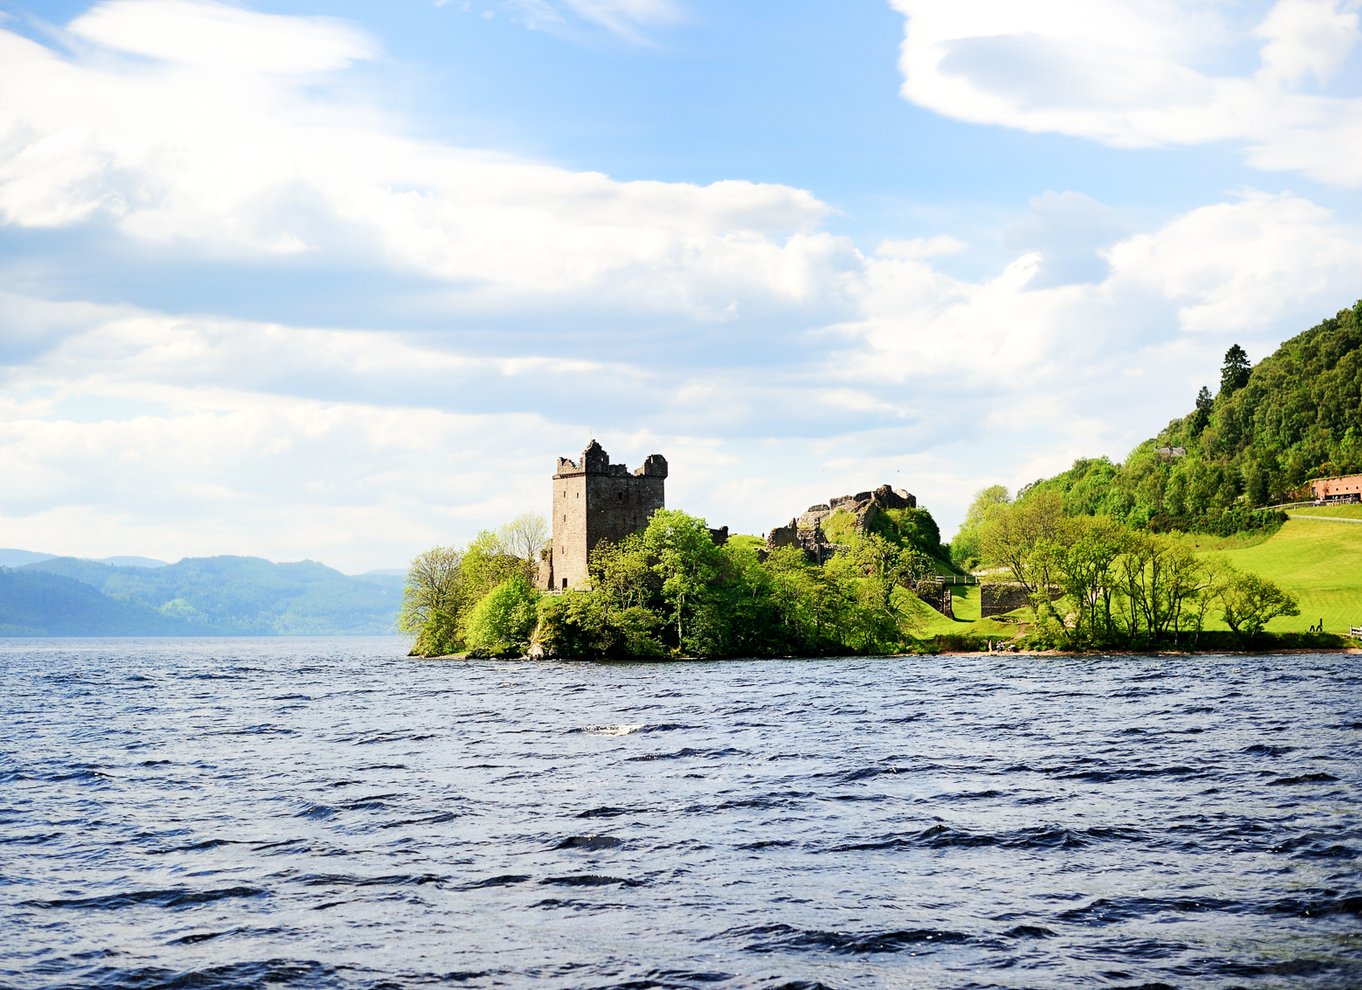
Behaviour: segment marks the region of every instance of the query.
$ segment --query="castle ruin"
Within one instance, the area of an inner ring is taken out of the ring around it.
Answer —
[[[642,466],[630,474],[625,464],[611,464],[607,453],[594,438],[577,462],[560,456],[552,480],[551,545],[541,553],[538,580],[540,589],[559,591],[589,584],[588,562],[590,553],[603,540],[618,541],[645,528],[652,513],[665,507],[664,483],[668,473],[667,460],[660,454],[649,455]]]

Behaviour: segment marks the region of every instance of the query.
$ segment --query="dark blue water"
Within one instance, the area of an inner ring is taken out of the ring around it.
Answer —
[[[0,641],[0,985],[16,987],[394,987],[428,985],[584,987],[1347,987],[1362,983],[1362,656],[1062,659],[962,658],[615,665],[411,661],[396,640],[34,641]]]

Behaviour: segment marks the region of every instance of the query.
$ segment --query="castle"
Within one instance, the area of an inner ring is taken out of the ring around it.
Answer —
[[[652,512],[665,507],[664,483],[668,473],[667,460],[660,454],[649,455],[642,466],[630,474],[625,464],[611,464],[607,452],[593,438],[577,462],[560,456],[552,482],[551,545],[541,553],[538,578],[540,589],[560,591],[589,583],[588,556],[601,540],[617,541],[646,527]]]

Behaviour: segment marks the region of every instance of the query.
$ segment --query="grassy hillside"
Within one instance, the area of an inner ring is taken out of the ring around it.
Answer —
[[[1242,380],[1225,381],[1216,396],[1205,390],[1193,410],[1132,451],[1120,465],[1105,458],[1079,459],[1069,471],[1029,486],[1018,497],[1042,491],[1059,492],[1068,515],[1105,515],[1138,529],[1227,534],[1252,528],[1276,529],[1281,516],[1263,507],[1291,500],[1309,478],[1362,471],[1362,306],[1362,301],[1287,341],[1255,367],[1242,369]]]
[[[1292,519],[1271,537],[1255,546],[1224,551],[1220,554],[1237,568],[1258,574],[1293,592],[1300,599],[1300,616],[1275,619],[1268,627],[1270,631],[1302,631],[1323,618],[1325,631],[1343,634],[1353,625],[1362,625],[1362,525],[1348,522],[1336,522],[1305,516]],[[1329,513],[1339,513],[1339,507],[1333,507]],[[1362,512],[1353,512],[1358,518],[1362,520]]]

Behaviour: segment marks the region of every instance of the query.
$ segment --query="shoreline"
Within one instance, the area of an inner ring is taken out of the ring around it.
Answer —
[[[1362,655],[1362,647],[1306,647],[1258,650],[1154,650],[1120,649],[1084,651],[1040,650],[985,650],[893,653],[889,654],[836,654],[821,656],[648,657],[532,657],[528,656],[491,658],[487,657],[471,658],[463,654],[450,654],[427,656],[411,653],[405,654],[404,659],[432,661],[469,661],[575,663],[717,663],[735,661],[883,659],[916,659],[950,657],[1085,658],[1164,657],[1228,656],[1233,657],[1286,656],[1321,654]]]

